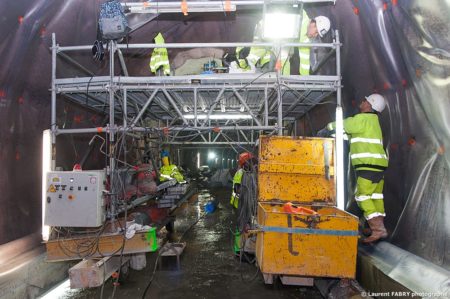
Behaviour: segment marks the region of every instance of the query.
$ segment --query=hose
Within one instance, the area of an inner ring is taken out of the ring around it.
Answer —
[[[253,166],[249,171],[244,171],[241,183],[238,209],[238,213],[237,225],[238,229],[241,233],[248,229],[248,226],[252,224],[257,208],[257,177],[256,170]]]

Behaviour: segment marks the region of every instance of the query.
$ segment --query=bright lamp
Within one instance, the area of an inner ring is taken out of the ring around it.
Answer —
[[[294,39],[298,38],[299,34],[300,24],[300,15],[291,13],[281,12],[272,12],[264,14],[264,22],[263,39]]]

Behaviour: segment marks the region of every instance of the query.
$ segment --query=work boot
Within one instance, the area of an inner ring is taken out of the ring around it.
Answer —
[[[375,242],[388,236],[387,232],[384,226],[384,217],[382,216],[378,216],[368,220],[368,222],[370,227],[372,231],[372,233],[369,237],[362,240],[362,242],[366,244]]]
[[[382,239],[386,239],[388,237],[388,233],[384,225],[384,216],[378,216],[377,219],[378,217],[379,226],[382,234],[380,238]]]

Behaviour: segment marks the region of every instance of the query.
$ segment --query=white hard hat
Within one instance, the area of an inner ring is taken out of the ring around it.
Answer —
[[[324,16],[318,16],[314,18],[314,19],[316,23],[316,26],[318,30],[319,36],[322,37],[330,30],[331,24],[330,19]]]
[[[383,96],[379,94],[372,94],[368,96],[367,95],[366,99],[371,105],[372,109],[376,111],[381,113],[385,108],[386,106],[386,102]]]

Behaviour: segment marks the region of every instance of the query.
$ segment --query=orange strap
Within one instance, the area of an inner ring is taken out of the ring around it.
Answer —
[[[181,10],[183,14],[183,15],[187,16],[188,14],[188,6],[186,0],[183,0],[181,3]]]
[[[102,127],[98,127],[96,128],[98,133],[102,133],[103,132],[103,128]]]
[[[290,202],[289,202],[285,204],[284,204],[283,208],[284,212],[286,212],[292,214],[302,214],[313,215],[317,215],[318,213],[311,209],[303,207],[298,207],[294,205]]]
[[[278,72],[279,71],[281,70],[282,63],[281,65],[281,61],[279,58],[276,62],[275,68]]]

